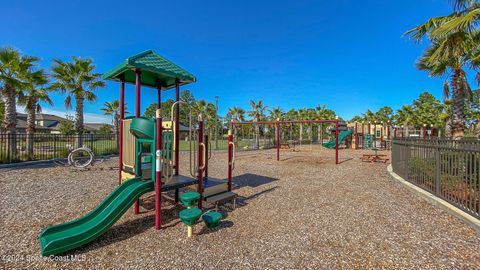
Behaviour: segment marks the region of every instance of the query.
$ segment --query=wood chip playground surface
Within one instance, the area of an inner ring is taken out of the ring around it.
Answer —
[[[178,219],[178,212],[181,208],[165,198],[163,208],[164,230],[154,230],[154,193],[144,195],[140,215],[134,216],[132,208],[107,232],[92,243],[64,255],[69,256],[41,259],[37,234],[48,225],[62,223],[86,214],[105,198],[117,186],[117,170],[109,168],[117,165],[118,159],[111,159],[87,171],[75,171],[69,168],[42,165],[35,168],[0,170],[1,205],[0,210],[0,269],[48,269],[57,268],[80,269],[130,268],[141,269],[340,269],[480,269],[480,238],[475,231],[454,217],[424,201],[391,178],[384,163],[362,163],[359,158],[370,151],[340,150],[340,165],[334,165],[334,151],[313,147],[294,152],[282,151],[281,162],[275,161],[275,150],[254,151],[238,153],[234,175],[235,192],[240,196],[236,211],[223,211],[225,217],[219,229],[207,230],[202,223],[194,226],[194,237],[187,240],[185,227]],[[210,163],[210,176],[226,179],[227,170],[226,153],[214,153]],[[182,163],[184,172],[188,169],[188,156],[184,154]]]

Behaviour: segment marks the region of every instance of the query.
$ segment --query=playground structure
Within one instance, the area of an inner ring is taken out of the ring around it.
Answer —
[[[81,246],[94,240],[109,228],[134,204],[134,213],[139,214],[139,199],[143,194],[155,191],[155,229],[161,229],[161,193],[171,191],[175,191],[175,202],[178,202],[180,189],[188,187],[192,189],[196,186],[196,192],[183,193],[182,200],[188,211],[181,211],[180,218],[190,228],[188,236],[191,236],[191,226],[196,223],[202,212],[202,202],[206,201],[215,204],[220,201],[235,200],[236,194],[232,192],[232,171],[234,167],[234,149],[233,136],[229,134],[228,161],[228,180],[208,178],[208,137],[205,133],[203,120],[200,114],[195,129],[192,123],[193,114],[190,114],[189,136],[196,139],[196,144],[190,148],[190,176],[180,174],[179,143],[179,115],[181,102],[179,100],[180,86],[195,82],[196,78],[190,73],[152,51],[146,51],[128,58],[123,63],[104,75],[105,80],[120,81],[120,113],[119,186],[94,209],[83,217],[66,223],[47,227],[39,235],[42,255],[47,256],[64,252]],[[141,86],[157,88],[157,104],[156,119],[148,119],[140,116],[141,94]],[[161,108],[161,92],[175,87],[176,101],[171,109],[171,121],[164,125],[162,121]],[[125,83],[135,84],[135,116],[125,118]],[[208,228],[218,226],[221,216],[218,212],[203,213],[203,218]],[[197,203],[197,208],[192,207]]]
[[[308,135],[307,143],[312,144],[314,140],[313,135],[313,125],[331,124],[335,126],[333,137],[333,139],[323,143],[323,138],[319,141],[325,148],[335,149],[335,164],[339,164],[339,154],[338,156],[339,144],[349,136],[345,133],[339,133],[339,119],[335,120],[298,120],[254,121],[231,122],[231,130],[233,130],[234,135],[240,134],[239,129],[243,126],[251,126],[250,131],[254,130],[256,134],[249,139],[249,143],[244,146],[238,145],[246,149],[255,149],[276,148],[276,157],[277,161],[280,161],[280,157],[281,149],[291,149],[295,151],[297,145],[301,145],[306,142],[303,138],[303,125],[312,125],[310,128],[306,128]],[[298,139],[292,137],[292,131],[295,124],[301,125]],[[321,136],[320,128],[317,134]],[[264,135],[263,141],[260,136]],[[234,139],[238,141],[238,136]],[[318,138],[314,141],[318,142]]]
[[[352,147],[354,149],[385,149],[389,148],[390,143],[391,139],[391,129],[388,124],[386,125],[380,124],[362,123],[354,122],[349,125],[349,128],[353,130]]]
[[[438,130],[424,124],[420,129],[416,128],[401,126],[400,127],[391,125],[389,122],[383,123],[360,123],[356,122],[348,124],[349,129],[353,130],[352,147],[354,149],[391,149],[391,138],[405,137],[430,138],[438,134]]]

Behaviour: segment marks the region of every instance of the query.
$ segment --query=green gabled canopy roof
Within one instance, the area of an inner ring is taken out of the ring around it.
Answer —
[[[151,50],[146,51],[128,58],[121,64],[103,75],[104,79],[111,80],[120,81],[121,78],[125,78],[125,82],[135,84],[136,79],[135,72],[136,68],[141,70],[141,85],[157,88],[160,84],[161,89],[168,89],[174,87],[178,78],[180,85],[196,82],[196,77],[192,74],[170,61]]]

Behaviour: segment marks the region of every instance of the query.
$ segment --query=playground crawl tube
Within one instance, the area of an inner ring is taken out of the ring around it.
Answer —
[[[39,235],[42,256],[48,256],[58,254],[81,246],[95,239],[101,235],[117,221],[141,195],[154,190],[154,180],[144,181],[139,177],[127,181],[120,185],[111,193],[93,210],[84,216],[75,220],[61,224],[50,226],[44,229]]]
[[[341,143],[348,137],[353,133],[353,131],[349,129],[350,130],[342,131],[341,131],[339,135],[338,141],[339,145]],[[335,148],[336,142],[336,140],[334,139],[330,141],[322,144],[324,147],[332,149]]]

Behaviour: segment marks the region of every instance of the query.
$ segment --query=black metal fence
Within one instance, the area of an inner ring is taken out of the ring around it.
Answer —
[[[33,160],[45,160],[55,158],[62,158],[67,157],[69,152],[74,149],[79,135],[47,134],[43,134],[39,133],[31,135],[25,134],[5,134],[0,133],[0,163],[9,163]],[[115,134],[82,134],[83,144],[89,147],[94,151],[95,155],[101,155],[118,154],[117,140]]]
[[[480,141],[475,139],[462,140],[440,139],[397,138],[392,141],[392,163],[393,171],[406,180],[447,201],[473,216],[480,219]]]

